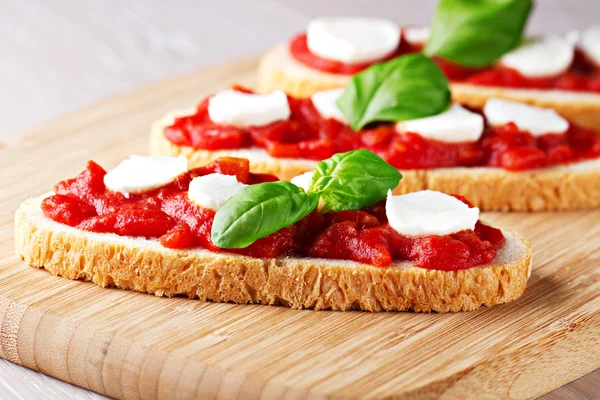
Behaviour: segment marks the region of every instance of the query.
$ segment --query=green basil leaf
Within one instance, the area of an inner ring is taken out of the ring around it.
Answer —
[[[445,110],[450,104],[450,93],[447,80],[437,65],[430,59],[422,54],[410,54],[382,63],[376,64],[353,77],[338,100],[337,105],[354,130],[359,130],[369,123],[377,121],[398,121],[421,118],[435,115]]]
[[[211,234],[213,243],[220,248],[245,248],[256,240],[267,236],[298,221],[316,209],[318,202],[318,196],[314,194],[308,194],[304,190],[289,182],[278,181],[247,186],[229,199],[217,211],[213,223]]]
[[[440,0],[437,7],[431,27],[431,35],[424,50],[426,54],[439,56],[459,64],[470,67],[484,67],[491,64],[504,54],[516,47],[521,42],[524,28],[533,5],[532,0]]]
[[[390,165],[377,155],[369,151],[363,149],[344,153],[336,154],[332,158],[319,162],[316,167],[308,192],[319,194],[324,204],[323,211],[330,210],[338,211],[347,210],[358,210],[366,206],[372,205],[386,197],[388,190],[396,187],[402,177],[399,171]]]

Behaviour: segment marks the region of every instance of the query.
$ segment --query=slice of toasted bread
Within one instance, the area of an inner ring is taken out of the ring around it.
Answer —
[[[451,86],[453,101],[475,108],[482,108],[489,97],[495,97],[523,102],[542,107],[551,108],[555,110],[566,118],[580,125],[600,131],[600,93],[553,90],[519,89],[454,83]],[[308,97],[318,91],[336,88],[345,86],[351,75],[335,74],[323,72],[304,66],[293,58],[287,44],[280,44],[269,51],[259,61],[257,91],[263,93],[279,89],[297,97]]]
[[[394,190],[394,194],[400,194],[427,189],[462,195],[482,210],[517,211],[534,211],[569,210],[600,207],[600,159],[563,166],[519,172],[513,172],[498,168],[482,167],[464,168],[447,168],[424,170],[404,170],[400,185]],[[191,147],[175,145],[164,136],[164,127],[173,123],[173,113],[152,124],[150,139],[150,154],[176,156],[182,154],[188,158],[192,167],[205,165],[216,158],[226,156],[248,158],[253,172],[273,174],[284,180],[289,180],[295,176],[314,169],[316,162],[308,159],[274,158],[261,149],[218,150],[220,151],[198,150]],[[176,115],[186,115],[184,111]]]
[[[17,254],[28,264],[67,278],[91,281],[103,287],[117,287],[164,296],[184,295],[208,301],[284,305],[294,308],[379,311],[384,310],[412,310],[422,312],[445,312],[475,309],[483,305],[489,306],[514,300],[522,294],[531,273],[531,250],[529,244],[513,232],[505,231],[506,243],[499,251],[493,262],[487,265],[451,272],[417,268],[406,262],[396,263],[386,269],[350,261],[307,258],[262,259],[197,249],[191,250],[173,250],[162,247],[158,241],[87,232],[52,221],[44,216],[40,208],[41,197],[23,202],[15,214],[15,242]]]

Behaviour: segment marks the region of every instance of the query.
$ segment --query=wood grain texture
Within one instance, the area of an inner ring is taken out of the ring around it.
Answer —
[[[468,313],[434,314],[297,311],[276,307],[204,303],[185,299],[166,299],[124,291],[101,289],[91,284],[61,279],[22,264],[13,253],[12,214],[21,200],[48,190],[59,179],[76,174],[90,157],[109,167],[132,152],[145,152],[148,125],[158,115],[196,102],[203,95],[234,82],[252,84],[256,59],[248,59],[203,70],[89,107],[48,123],[8,142],[0,151],[0,169],[5,185],[0,195],[0,357],[110,396],[121,398],[289,398],[338,396],[379,398],[384,396],[462,398],[529,398],[544,394],[600,366],[600,256],[598,252],[600,211],[532,214],[486,214],[484,218],[494,223],[515,228],[528,237],[534,247],[534,268],[529,287],[522,298],[512,303]]]

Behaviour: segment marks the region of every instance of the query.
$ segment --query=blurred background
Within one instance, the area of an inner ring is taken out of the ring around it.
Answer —
[[[406,24],[426,25],[430,20],[437,0],[137,0],[0,0],[0,141],[49,119],[89,104],[178,74],[195,70],[203,66],[242,56],[255,55],[305,29],[307,22],[313,17],[327,15],[364,15],[384,17]],[[102,398],[97,395],[0,360],[0,399]],[[537,5],[528,27],[530,33],[552,32],[559,35],[600,22],[600,0],[537,0]],[[549,399],[600,399],[600,373],[596,372],[545,397]]]
[[[218,0],[0,0],[0,121],[0,138],[20,132],[36,124],[95,101],[209,64],[237,57],[256,54],[302,30],[312,17],[324,15],[367,15],[385,17],[407,24],[429,24],[436,0]],[[600,20],[600,0],[539,0],[529,24],[530,33],[551,32],[563,34],[572,29],[589,25]]]

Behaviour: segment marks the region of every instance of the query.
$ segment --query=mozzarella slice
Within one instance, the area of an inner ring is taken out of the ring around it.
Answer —
[[[500,62],[503,65],[514,69],[518,71],[526,77],[534,78],[556,76],[566,71],[572,63],[574,56],[574,46],[572,42],[566,39],[554,36],[549,36],[528,40],[522,45],[501,57]]]
[[[581,35],[579,43],[581,49],[590,60],[599,65],[600,65],[600,25],[587,28]]]
[[[337,101],[344,91],[344,88],[330,90],[322,91],[314,93],[311,97],[313,104],[321,116],[327,119],[331,118],[348,125],[348,122],[337,105]]]
[[[376,18],[344,17],[335,17],[333,18],[317,18],[311,21],[307,28],[307,45],[310,51],[318,56],[328,59],[334,60],[349,64],[373,61],[384,57],[395,51],[400,42],[400,27],[394,22],[388,20]]]
[[[534,136],[540,136],[546,134],[553,133],[558,134],[566,132],[569,127],[569,122],[563,118],[552,109],[541,108],[534,106],[522,103],[495,98],[489,98],[483,109],[484,114],[491,125],[502,125],[511,122],[515,123],[520,130],[527,131]]]
[[[399,132],[409,132],[416,133],[425,138],[452,143],[463,142],[476,142],[481,136],[484,129],[484,120],[481,115],[470,111],[458,104],[454,104],[447,110],[437,115],[429,117],[405,121],[396,123],[395,129]]]
[[[290,181],[292,183],[308,192],[312,179],[314,175],[314,171],[310,171],[299,175],[292,178]]]
[[[390,189],[386,202],[386,213],[390,226],[399,233],[406,236],[443,235],[447,235],[468,229],[474,229],[475,225],[479,218],[479,209],[470,207],[454,197],[437,191],[425,190],[397,196],[393,196]]]
[[[408,42],[413,45],[422,45],[426,43],[429,38],[431,34],[430,28],[427,26],[419,27],[421,26],[408,26],[403,28],[403,36],[406,40]]]
[[[132,155],[130,158],[123,161],[116,167],[104,176],[104,184],[110,190],[122,193],[127,197],[131,194],[137,194],[147,192],[164,186],[172,182],[180,175],[188,171],[188,161],[186,157],[182,156],[177,157],[155,156],[142,156]]]
[[[192,202],[201,207],[211,209],[216,211],[231,197],[243,189],[246,185],[238,182],[236,176],[214,173],[208,175],[200,176],[193,179],[190,183],[188,190],[188,197]]]
[[[229,89],[216,94],[209,99],[208,112],[210,118],[213,122],[226,125],[230,125],[242,128],[253,126],[263,126],[277,121],[289,119],[291,113],[286,94],[282,91],[278,90],[265,95],[245,93]]]

